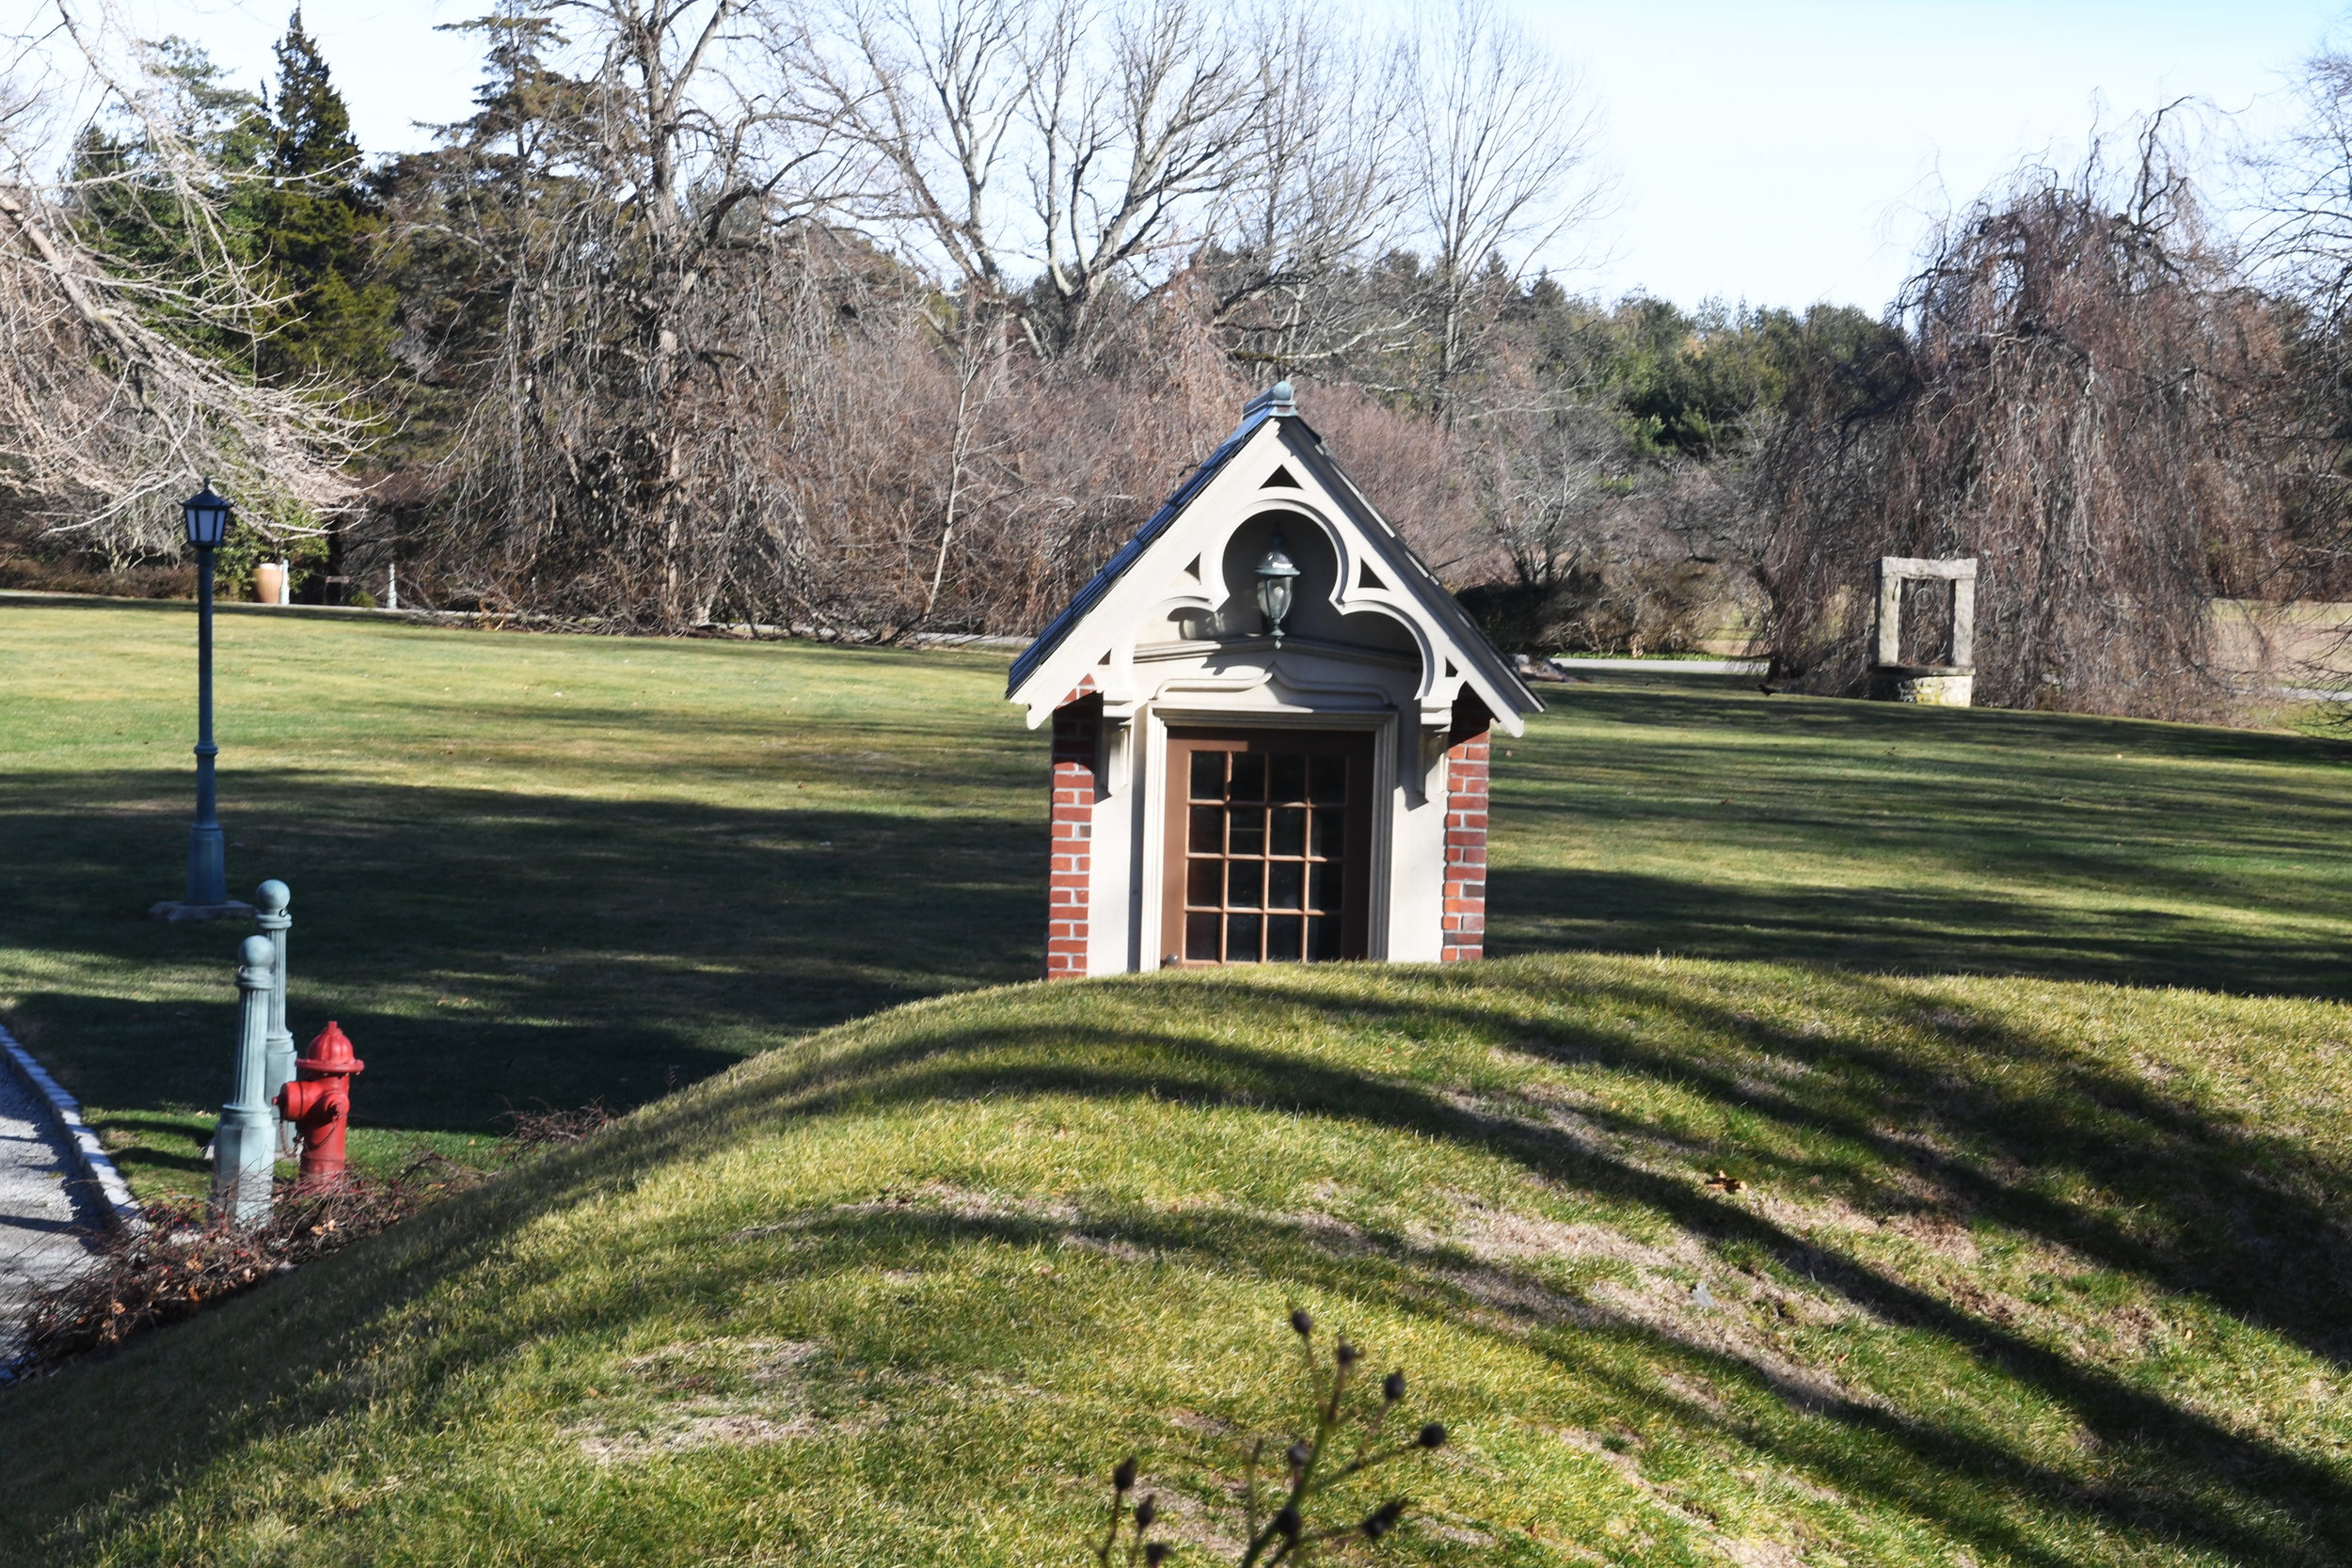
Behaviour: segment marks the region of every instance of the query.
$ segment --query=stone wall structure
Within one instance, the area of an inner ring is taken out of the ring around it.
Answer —
[[[1868,693],[1874,699],[1931,705],[1970,706],[1973,699],[1973,633],[1979,562],[1973,558],[1946,560],[1885,557],[1880,560],[1875,639]],[[1952,607],[1951,637],[1944,662],[1905,662],[1902,657],[1903,602],[1905,586],[1917,581],[1946,581],[1951,584]]]

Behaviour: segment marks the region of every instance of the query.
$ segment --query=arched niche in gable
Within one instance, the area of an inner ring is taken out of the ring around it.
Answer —
[[[1393,654],[1421,661],[1422,643],[1398,615],[1381,607],[1346,608],[1354,577],[1360,577],[1359,563],[1344,560],[1332,528],[1299,507],[1273,506],[1251,515],[1233,531],[1221,553],[1223,598],[1218,616],[1227,636],[1255,636],[1266,629],[1257,600],[1257,568],[1279,537],[1284,553],[1299,570],[1283,630],[1286,638]]]

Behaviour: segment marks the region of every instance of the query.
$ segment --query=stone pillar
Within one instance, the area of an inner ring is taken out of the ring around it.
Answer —
[[[1089,972],[1092,876],[1092,830],[1094,810],[1100,792],[1102,697],[1090,693],[1057,707],[1053,718],[1051,837],[1049,919],[1044,973],[1047,979],[1081,977]]]
[[[1901,595],[1905,578],[1898,569],[1903,562],[1894,558],[1882,558],[1879,566],[1879,584],[1875,638],[1875,665],[1893,668],[1900,663]]]

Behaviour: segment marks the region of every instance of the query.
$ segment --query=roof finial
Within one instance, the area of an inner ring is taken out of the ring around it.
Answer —
[[[1245,404],[1244,417],[1256,415],[1262,412],[1278,416],[1295,416],[1297,412],[1294,386],[1287,378],[1276,383],[1272,388],[1251,399]]]

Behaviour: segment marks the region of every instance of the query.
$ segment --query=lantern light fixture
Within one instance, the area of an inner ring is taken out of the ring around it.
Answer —
[[[213,492],[206,478],[199,492],[183,502],[184,529],[188,544],[199,550],[209,550],[218,547],[223,542],[232,510],[231,502]]]
[[[1279,648],[1283,637],[1283,622],[1293,605],[1295,579],[1301,574],[1285,551],[1285,539],[1279,530],[1273,537],[1268,550],[1255,567],[1257,600],[1275,645]]]

